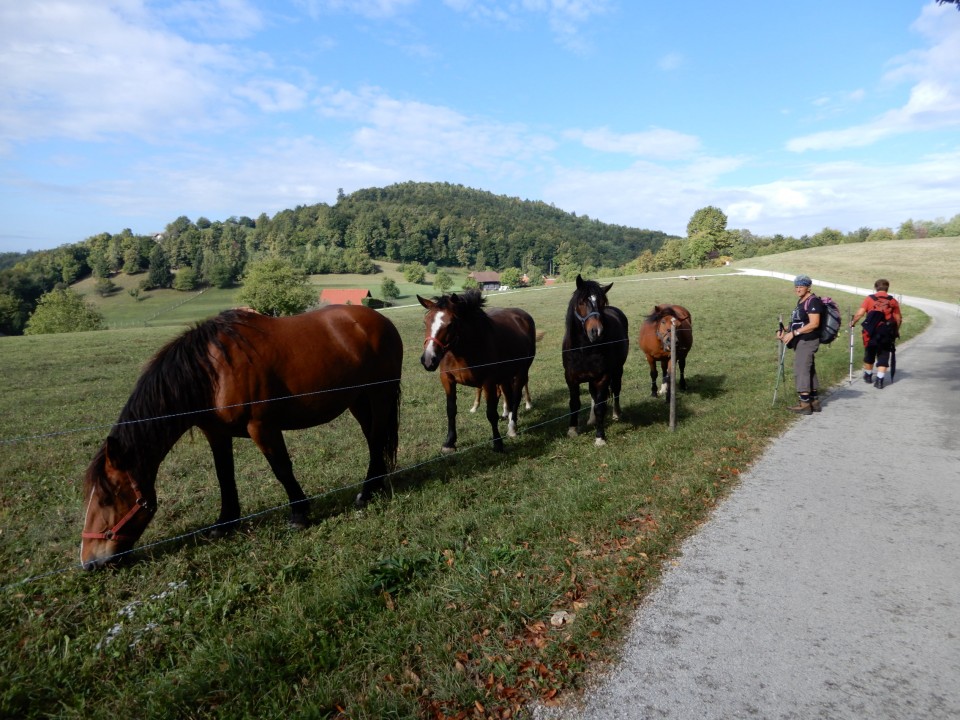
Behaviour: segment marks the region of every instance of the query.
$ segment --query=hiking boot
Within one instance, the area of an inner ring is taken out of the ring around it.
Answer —
[[[822,404],[819,398],[812,398],[810,404],[813,412],[822,412]]]
[[[884,388],[884,384],[885,378],[881,378],[879,377],[875,380],[874,385],[875,389],[882,389]]]
[[[872,373],[868,373],[864,372],[863,375],[863,379],[865,383],[869,384],[873,382],[873,380]]]
[[[804,415],[812,415],[813,411],[811,402],[807,401],[800,401],[797,405],[788,407],[787,409],[792,412]]]

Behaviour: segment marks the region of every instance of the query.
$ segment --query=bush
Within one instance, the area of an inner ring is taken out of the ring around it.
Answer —
[[[386,300],[393,300],[400,297],[400,291],[395,281],[391,278],[387,277],[382,280],[380,289],[382,297]]]
[[[199,278],[197,272],[191,267],[187,266],[181,268],[175,275],[172,285],[173,289],[180,291],[191,291],[196,289],[199,283]]]
[[[73,332],[104,329],[104,317],[97,309],[85,301],[82,296],[69,289],[56,289],[40,297],[36,309],[27,322],[24,333],[30,335]]]
[[[317,293],[310,285],[306,274],[286,259],[274,257],[249,265],[242,289],[237,296],[237,302],[251,307],[260,313],[273,316],[292,315],[300,313],[317,303]]]

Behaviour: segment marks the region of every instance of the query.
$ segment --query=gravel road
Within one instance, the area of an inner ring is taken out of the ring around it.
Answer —
[[[855,355],[855,381],[831,389],[821,413],[799,418],[755,464],[699,533],[684,544],[681,555],[638,611],[618,663],[578,700],[560,708],[533,708],[537,720],[589,720],[737,718],[875,718],[917,719],[960,718],[960,319],[956,305],[903,296],[902,303],[918,307],[934,318],[930,329],[898,349],[896,381],[880,391],[860,381],[860,347]],[[793,400],[790,368],[786,399]]]

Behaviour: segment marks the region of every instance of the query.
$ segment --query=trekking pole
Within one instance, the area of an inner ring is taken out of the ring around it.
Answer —
[[[853,367],[854,345],[854,337],[853,316],[851,313],[851,319],[849,327],[849,369],[848,380],[852,385],[853,379]]]
[[[778,336],[778,340],[780,343],[780,351],[777,375],[771,408],[775,406],[780,381],[783,374],[785,350],[786,350],[786,345]],[[784,330],[781,313],[778,317],[779,321],[779,329],[781,336]]]

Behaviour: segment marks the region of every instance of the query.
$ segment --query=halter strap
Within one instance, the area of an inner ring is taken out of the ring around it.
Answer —
[[[589,312],[584,316],[580,315],[576,308],[574,308],[574,313],[579,320],[584,324],[593,316],[601,317],[600,311],[595,310]]]
[[[156,510],[155,506],[145,499],[136,483],[133,483],[133,487],[136,494],[135,502],[128,512],[110,529],[98,533],[90,532],[82,532],[81,537],[85,539],[98,539],[110,541],[121,540],[134,540],[130,536],[121,534],[123,528],[140,510],[144,510],[152,515]]]
[[[447,350],[449,346],[443,343],[436,338],[432,336],[428,336],[424,341],[423,346],[425,347],[431,341],[437,344],[442,350]]]

